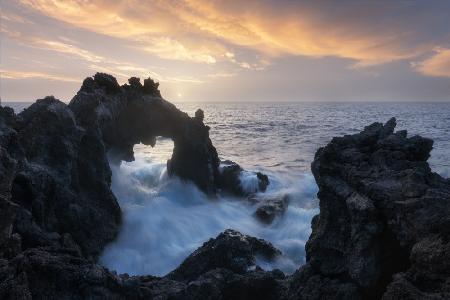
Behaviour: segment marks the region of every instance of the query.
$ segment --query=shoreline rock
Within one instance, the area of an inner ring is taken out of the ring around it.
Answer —
[[[253,268],[257,268],[256,258],[259,257],[269,261],[274,259],[281,255],[281,252],[270,243],[264,240],[241,234],[242,233],[229,229],[221,233],[217,237],[206,242],[188,257],[184,260],[182,264],[173,271],[167,275],[168,278],[180,281],[192,281],[196,279],[201,275],[209,271],[220,268],[226,269],[238,274],[244,274]]]
[[[86,79],[69,106],[52,97],[41,99],[16,116],[10,108],[0,106],[0,299],[11,299],[255,299],[445,299],[450,297],[450,181],[432,172],[427,162],[434,141],[419,136],[407,137],[407,131],[394,131],[396,122],[393,118],[385,124],[375,123],[366,127],[361,133],[334,138],[329,144],[318,150],[311,168],[319,188],[320,213],[312,221],[312,233],[306,245],[306,264],[289,277],[278,270],[265,271],[256,266],[256,257],[262,255],[274,259],[280,253],[270,243],[232,231],[226,231],[203,245],[166,277],[119,275],[97,264],[95,260],[106,244],[115,238],[121,222],[121,211],[110,188],[111,176],[107,154],[115,155],[117,160],[133,160],[133,145],[140,142],[153,146],[156,136],[171,137],[175,142],[174,154],[168,165],[170,173],[194,182],[206,193],[214,194],[217,188],[222,188],[217,153],[209,138],[209,128],[203,124],[204,113],[200,111],[192,118],[161,98],[157,83],[147,78],[142,85],[137,78],[131,78],[128,85],[119,86],[114,77],[101,73]],[[232,171],[230,190],[236,187]],[[269,184],[262,175],[258,179]]]
[[[396,299],[404,297],[410,299],[433,297],[449,298],[450,269],[431,259],[425,263],[423,258],[437,255],[442,259],[450,260],[448,248],[450,216],[450,182],[431,171],[426,161],[432,148],[433,141],[419,136],[407,137],[406,131],[393,132],[397,121],[392,117],[386,124],[376,123],[368,126],[359,134],[335,138],[326,146],[317,151],[311,168],[319,188],[320,214],[312,220],[312,233],[306,245],[307,263],[315,275],[322,280],[340,278],[339,283],[332,289],[338,289],[354,298],[368,299],[373,298]],[[299,292],[308,288],[309,282],[299,285]],[[432,242],[436,247],[432,249],[425,247]]]
[[[254,215],[257,219],[266,224],[271,224],[275,218],[283,215],[287,209],[289,203],[289,199],[288,195],[284,195],[273,199],[264,199],[255,212]]]
[[[257,193],[260,192],[264,193],[270,183],[268,176],[260,172],[250,172],[246,171],[238,164],[230,160],[226,160],[222,161],[219,167],[218,186],[222,190],[235,196],[251,198],[253,196]],[[251,186],[246,186],[244,180],[243,176],[247,176],[245,175],[254,177],[253,181]]]
[[[209,138],[209,127],[203,124],[202,118],[198,116],[192,118],[161,97],[157,83],[150,79],[144,80],[144,85],[141,84],[139,78],[134,77],[130,78],[129,83],[121,87],[112,75],[98,73],[92,78],[87,78],[78,93],[71,101],[68,106],[73,111],[78,124],[103,141],[105,149],[117,163],[134,160],[133,146],[142,143],[146,145],[155,146],[156,137],[160,136],[170,138],[174,141],[173,155],[167,165],[169,174],[175,175],[183,179],[193,181],[201,190],[210,195],[215,194],[219,173],[218,169],[219,163],[217,152]]]

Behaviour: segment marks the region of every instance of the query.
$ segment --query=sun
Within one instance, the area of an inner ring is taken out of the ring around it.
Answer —
[[[179,92],[178,91],[177,96],[178,98],[182,98],[182,94]]]

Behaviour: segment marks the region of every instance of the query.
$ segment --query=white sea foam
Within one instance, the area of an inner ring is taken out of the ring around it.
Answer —
[[[241,186],[243,190],[249,193],[254,193],[258,191],[259,189],[258,179],[256,174],[255,172],[245,171],[245,170],[240,173],[239,179],[241,183]]]
[[[163,275],[177,267],[186,257],[207,240],[216,236],[228,227],[270,241],[284,253],[283,257],[271,263],[258,260],[258,264],[265,269],[279,268],[289,274],[304,262],[304,245],[310,234],[310,222],[313,215],[317,214],[318,210],[314,208],[316,188],[314,181],[311,176],[306,175],[296,180],[279,177],[270,176],[271,184],[266,192],[268,196],[283,193],[289,194],[292,200],[288,210],[283,217],[277,219],[270,225],[263,225],[253,217],[255,207],[242,200],[230,198],[209,199],[191,183],[183,182],[176,178],[168,178],[164,162],[153,163],[140,157],[134,162],[112,167],[113,175],[112,188],[120,203],[124,217],[122,229],[117,239],[106,248],[100,260],[107,267],[120,273]]]
[[[315,197],[318,188],[309,172],[311,162],[318,147],[325,145],[332,137],[357,132],[371,122],[388,120],[395,110],[399,124],[397,129],[407,129],[410,135],[418,134],[433,138],[435,142],[430,161],[431,169],[448,178],[450,167],[448,157],[450,142],[448,138],[448,128],[450,104],[388,104],[350,103],[346,104],[290,103],[221,104],[217,103],[180,103],[178,107],[192,115],[199,106],[205,111],[205,123],[211,126],[210,135],[220,155],[238,163],[248,171],[262,171],[270,176],[270,184],[265,194],[259,195],[269,198],[289,193],[290,203],[287,213],[281,218],[276,218],[270,226],[262,225],[253,218],[254,207],[236,199],[208,199],[196,187],[165,176],[165,163],[172,153],[173,144],[170,140],[158,139],[156,149],[136,145],[135,150],[138,157],[136,162],[123,164],[121,168],[113,168],[113,189],[124,212],[124,223],[118,238],[103,253],[102,262],[107,266],[122,273],[163,275],[173,269],[188,255],[206,240],[229,228],[269,240],[286,254],[273,264],[258,260],[258,264],[267,269],[280,268],[286,272],[291,272],[304,261],[304,245],[310,234],[310,223],[312,216],[318,213]],[[244,173],[241,178],[244,188],[254,189],[256,185],[254,173]],[[153,160],[146,160],[150,156]]]

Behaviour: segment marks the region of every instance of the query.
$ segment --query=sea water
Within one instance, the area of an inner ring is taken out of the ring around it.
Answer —
[[[135,145],[136,161],[112,167],[112,189],[118,200],[123,212],[123,224],[117,239],[107,246],[100,259],[101,264],[120,273],[137,274],[165,275],[176,267],[191,253],[203,243],[228,228],[268,240],[284,254],[274,262],[259,262],[264,269],[278,268],[290,274],[305,262],[305,244],[311,232],[310,224],[313,216],[318,213],[317,187],[310,171],[310,165],[318,148],[325,145],[335,136],[357,133],[372,122],[385,122],[392,116],[397,117],[397,130],[407,129],[410,135],[419,134],[433,139],[435,143],[429,163],[434,171],[446,177],[450,176],[450,104],[440,103],[177,103],[180,109],[192,115],[197,108],[205,110],[205,123],[211,127],[210,136],[222,160],[233,160],[249,171],[261,171],[269,176],[270,184],[263,197],[279,197],[288,194],[290,202],[286,213],[269,225],[261,223],[253,217],[256,206],[243,199],[228,197],[210,199],[191,183],[167,177],[166,162],[170,157],[173,149],[173,142],[169,139],[158,138],[155,148],[142,145]],[[242,176],[243,186],[251,186],[254,182],[254,176]],[[20,110],[25,104],[13,104],[16,110]]]

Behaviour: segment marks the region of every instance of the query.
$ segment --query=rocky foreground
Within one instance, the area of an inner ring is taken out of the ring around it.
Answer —
[[[128,85],[119,86],[114,77],[98,73],[92,78],[87,78],[69,106],[51,97],[39,100],[17,116],[10,108],[0,106],[0,299],[328,299],[450,299],[450,181],[432,172],[427,162],[433,141],[419,136],[407,137],[407,131],[395,131],[395,118],[384,124],[374,123],[358,134],[335,138],[325,147],[318,150],[311,167],[319,188],[320,214],[313,218],[311,236],[306,247],[307,263],[289,277],[278,270],[264,271],[257,265],[260,259],[275,260],[281,254],[270,243],[229,230],[208,241],[188,257],[180,266],[164,277],[119,275],[97,264],[96,260],[106,244],[116,238],[121,222],[121,210],[110,188],[111,176],[110,163],[133,160],[133,146],[139,142],[154,146],[157,135],[174,139],[174,153],[168,164],[169,174],[194,182],[201,190],[213,197],[218,191],[251,197],[239,184],[239,173],[243,171],[237,164],[229,163],[221,170],[217,153],[209,138],[209,129],[203,122],[203,113],[199,110],[193,118],[161,98],[157,83],[148,78],[142,85],[137,78],[131,78]],[[267,223],[285,210],[287,199],[280,199],[272,205],[266,203],[255,214]],[[258,174],[260,191],[264,191],[269,182],[265,174]]]

